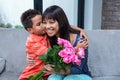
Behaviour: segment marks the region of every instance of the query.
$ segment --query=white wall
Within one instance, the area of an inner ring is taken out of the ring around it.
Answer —
[[[61,7],[65,12],[67,16],[70,23],[70,24],[75,25],[77,25],[77,11],[78,7],[77,9],[78,0],[43,0],[43,11],[48,7],[52,5],[57,5]]]
[[[21,24],[20,19],[21,14],[26,10],[31,8],[32,10],[33,6],[33,0],[0,0],[0,15],[2,15],[2,21],[6,23],[11,23],[12,25],[16,25]]]
[[[102,13],[102,0],[85,0],[85,13],[84,26],[86,30],[100,29],[101,29],[101,21],[102,15],[101,17]]]
[[[0,14],[2,18],[2,21],[5,23],[11,23],[13,25],[21,24],[20,19],[21,14],[26,10],[31,8],[32,10],[33,6],[33,2],[35,1],[31,0],[9,0],[11,1],[5,0],[0,0]],[[70,24],[75,25],[77,25],[77,8],[78,10],[77,6],[78,0],[43,0],[43,12],[48,6],[52,5],[56,5],[55,4],[61,7],[62,7],[66,14],[70,23]]]
[[[32,10],[33,6],[33,0],[9,0],[11,1],[5,0],[0,0],[0,17],[4,23],[11,23],[13,25],[21,24],[20,19],[21,14],[26,10],[31,8]],[[96,29],[101,29],[101,23],[102,7],[102,0],[85,0],[85,16],[84,23],[85,21],[84,25],[85,29],[89,30]],[[77,9],[78,0],[43,0],[43,12],[48,6],[52,5],[56,5],[55,4],[63,8],[63,9],[67,15],[67,16],[69,20],[70,24],[75,25],[77,25],[77,11],[78,7]]]

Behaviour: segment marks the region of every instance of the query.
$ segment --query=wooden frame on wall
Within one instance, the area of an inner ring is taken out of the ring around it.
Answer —
[[[41,12],[42,14],[43,10],[43,1],[41,0],[34,0],[34,9],[35,9]]]
[[[78,25],[79,27],[84,29],[84,10],[85,0],[78,0]]]

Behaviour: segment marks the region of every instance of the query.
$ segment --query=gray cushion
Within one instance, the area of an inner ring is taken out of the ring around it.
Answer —
[[[2,73],[5,67],[5,59],[1,58],[0,59],[0,75]]]

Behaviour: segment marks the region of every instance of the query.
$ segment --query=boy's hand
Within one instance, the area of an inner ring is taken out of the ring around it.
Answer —
[[[27,57],[26,62],[28,66],[33,66],[35,64],[35,60],[31,57],[30,58],[27,54]]]
[[[72,25],[71,24],[72,29],[79,31],[80,31],[80,35],[81,39],[83,36],[88,43],[88,37],[85,31],[82,29],[76,26]]]

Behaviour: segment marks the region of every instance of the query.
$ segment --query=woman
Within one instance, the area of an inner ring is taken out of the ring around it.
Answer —
[[[54,5],[55,6],[51,6],[47,8],[43,14],[43,26],[47,27],[46,28],[46,32],[49,38],[50,44],[52,48],[53,45],[57,45],[57,38],[59,37],[70,41],[73,46],[76,46],[77,43],[81,43],[81,47],[85,47],[86,41],[87,40],[82,41],[82,42],[80,41],[79,32],[74,30],[71,28],[67,18],[63,10],[58,6]],[[72,67],[66,71],[66,73],[64,73],[64,71],[61,70],[59,73],[50,75],[48,78],[48,80],[74,80],[72,79],[77,80],[92,80],[90,71],[89,71],[87,63],[88,53],[88,49],[85,49],[85,59],[84,57],[81,61],[81,65],[80,66],[76,65],[72,65]],[[53,69],[53,65],[46,65],[45,67],[47,71],[46,74],[47,72],[51,73],[54,73]]]

